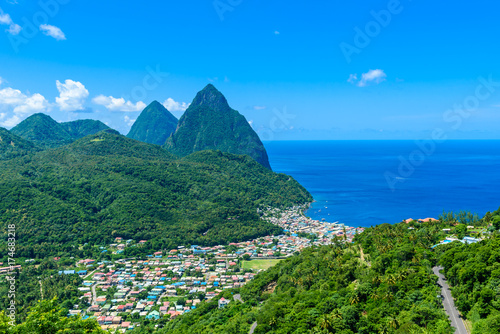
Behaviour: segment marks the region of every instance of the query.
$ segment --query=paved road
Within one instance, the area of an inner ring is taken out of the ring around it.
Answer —
[[[244,303],[242,299],[240,294],[237,294],[233,296],[233,299],[236,301],[241,301],[239,302]]]
[[[95,270],[86,275],[83,279],[86,279],[87,278],[96,272],[98,269],[95,269]]]
[[[97,303],[96,301],[97,297],[96,292],[96,285],[98,284],[93,284],[91,289],[92,291],[92,300],[91,305],[95,305]]]
[[[241,303],[245,303],[244,302],[242,299],[240,294],[237,294],[233,296],[233,299],[236,301],[240,301]],[[249,334],[253,334],[258,324],[257,322],[254,322],[251,327],[249,333]]]
[[[442,294],[444,298],[443,303],[445,310],[449,317],[451,321],[451,325],[456,329],[455,333],[460,334],[468,334],[464,324],[454,304],[454,302],[449,286],[445,280],[444,275],[438,272],[444,268],[440,267],[433,267],[433,271],[436,276],[438,276],[438,284],[441,286]]]
[[[250,332],[249,330],[249,334],[253,334],[257,326],[257,322],[254,322],[251,327]]]

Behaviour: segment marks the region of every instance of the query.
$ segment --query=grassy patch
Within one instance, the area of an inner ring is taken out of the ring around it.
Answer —
[[[259,259],[257,260],[243,261],[242,266],[242,268],[247,269],[252,269],[257,270],[261,269],[265,270],[275,265],[282,260],[278,259]]]

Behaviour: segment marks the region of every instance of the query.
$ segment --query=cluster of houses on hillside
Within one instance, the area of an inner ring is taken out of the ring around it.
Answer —
[[[268,236],[249,241],[230,244],[226,246],[202,247],[194,245],[189,247],[180,246],[176,249],[160,250],[147,256],[147,260],[127,259],[97,262],[92,259],[81,260],[76,263],[78,270],[61,271],[60,274],[77,274],[84,277],[83,287],[78,288],[84,293],[83,298],[90,306],[85,309],[74,308],[69,314],[81,314],[85,317],[94,316],[104,329],[125,331],[139,325],[138,319],[156,320],[166,315],[172,319],[195,308],[204,299],[212,299],[226,289],[237,288],[249,282],[258,272],[244,269],[240,266],[243,259],[285,258],[312,245],[327,244],[332,243],[335,237],[350,242],[356,233],[360,233],[364,229],[316,221],[306,218],[300,212],[298,207],[288,211],[274,213],[267,216],[267,220],[282,227],[286,234],[275,236]],[[102,247],[103,251],[117,253],[130,246],[131,241],[116,238],[115,242],[107,247]],[[219,307],[224,307],[231,301],[226,299],[219,299]]]
[[[227,259],[215,259],[209,260],[191,253],[197,248],[171,250],[161,259],[157,258],[143,261],[130,259],[113,262],[108,261],[96,263],[97,268],[87,276],[79,290],[84,293],[83,297],[91,306],[83,310],[71,310],[69,314],[82,314],[95,317],[104,329],[129,329],[135,326],[134,319],[143,318],[150,320],[156,320],[165,315],[169,315],[171,319],[191,310],[203,299],[212,299],[225,289],[241,287],[253,278],[256,273],[250,272],[240,272],[237,262]],[[60,274],[75,274],[86,270],[76,271],[62,271]]]
[[[301,214],[302,207],[294,207],[294,208],[284,211],[271,210],[267,219],[270,222],[283,228],[284,231],[293,236],[304,235],[301,233],[312,234],[316,237],[313,243],[315,245],[323,245],[332,243],[335,238],[339,238],[351,243],[355,235],[364,231],[364,228],[358,227],[359,228],[345,226],[344,224],[334,223],[330,223],[321,221],[313,220]]]

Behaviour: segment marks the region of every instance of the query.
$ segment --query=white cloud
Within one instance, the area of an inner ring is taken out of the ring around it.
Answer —
[[[22,28],[17,24],[15,24],[9,14],[3,12],[3,11],[0,7],[0,24],[7,25],[9,25],[9,28],[5,30],[12,35],[18,35]]]
[[[252,107],[254,108],[252,109],[257,110],[263,110],[267,108],[266,106],[256,106],[258,105]]]
[[[46,24],[43,24],[39,26],[40,30],[41,31],[46,35],[54,38],[57,40],[66,40],[66,36],[65,35],[59,27],[58,29],[58,27]]]
[[[8,30],[7,30],[10,34],[14,35],[18,35],[22,29],[20,25],[16,24],[11,24]]]
[[[349,79],[347,81],[350,83],[354,83],[356,82],[358,78],[357,79],[357,74],[350,74]]]
[[[131,126],[135,123],[136,119],[132,119],[128,116],[126,115],[124,118],[124,121],[128,124],[126,125]]]
[[[0,91],[0,105],[15,106],[23,103],[23,102],[27,97],[26,95],[22,94],[20,90],[13,89],[13,88],[8,87],[1,90]]]
[[[355,84],[359,87],[364,87],[371,83],[379,84],[385,80],[387,76],[383,70],[379,69],[374,69],[376,70],[370,70],[366,73],[362,73],[361,78],[358,82],[358,79],[357,74],[351,74],[349,77],[348,82]]]
[[[163,104],[167,110],[174,112],[179,111],[184,111],[191,105],[184,102],[177,102],[171,98],[166,99]]]
[[[58,80],[56,81],[56,85],[60,95],[59,97],[56,97],[56,102],[59,107],[61,111],[75,111],[84,109],[84,104],[89,95],[88,91],[82,83],[68,79],[63,84]]]
[[[0,122],[0,126],[1,125],[4,127],[10,128],[15,126],[21,122],[21,118],[19,116],[15,115],[2,122]]]
[[[280,33],[280,32],[276,30],[277,31],[274,31],[275,36],[276,35],[279,35]]]
[[[0,90],[0,109],[3,111],[13,111],[9,118],[7,113],[2,113],[2,117],[0,119],[4,119],[8,117],[5,121],[0,122],[0,125],[7,127],[11,127],[16,125],[23,119],[35,113],[44,112],[48,112],[51,107],[50,103],[40,94],[36,93],[30,96],[24,94],[19,90],[8,87]]]
[[[127,101],[123,98],[115,98],[112,96],[108,96],[100,95],[91,100],[96,104],[105,106],[108,110],[112,111],[133,112],[138,111],[142,111],[146,106],[144,102],[140,101],[135,104],[130,101]]]
[[[48,110],[50,106],[49,102],[45,98],[45,97],[40,94],[36,93],[31,96],[26,98],[22,104],[14,108],[14,113],[19,114],[30,115],[34,113],[43,112]]]
[[[0,79],[0,85],[3,85],[1,84],[5,81],[4,80],[1,76]]]

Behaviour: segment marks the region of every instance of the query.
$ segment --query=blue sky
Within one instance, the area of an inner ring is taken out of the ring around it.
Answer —
[[[498,126],[500,119],[500,27],[498,23],[500,4],[496,1],[438,3],[429,0],[373,1],[267,1],[259,0],[137,1],[0,0],[0,125],[9,128],[34,112],[46,112],[59,121],[87,118],[99,119],[125,134],[144,106],[157,99],[179,117],[198,91],[211,82],[227,97],[231,106],[241,112],[264,140],[300,139],[426,139],[437,127],[446,132],[448,138],[500,138]]]

